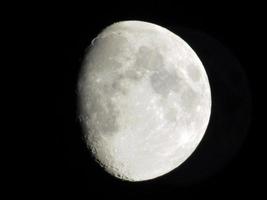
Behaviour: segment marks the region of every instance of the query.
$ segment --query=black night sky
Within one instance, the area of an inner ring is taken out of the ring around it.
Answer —
[[[256,53],[255,43],[261,43],[259,30],[262,25],[258,19],[260,13],[257,6],[241,4],[226,4],[216,3],[204,5],[191,4],[183,5],[177,1],[147,1],[143,2],[129,1],[123,1],[115,3],[95,2],[89,2],[84,5],[61,5],[37,6],[30,20],[36,15],[41,16],[33,26],[38,36],[34,38],[38,46],[42,45],[42,50],[39,54],[43,60],[40,66],[37,62],[35,70],[42,83],[38,87],[43,89],[43,101],[39,105],[44,113],[41,117],[42,128],[36,128],[36,135],[42,135],[35,144],[33,160],[37,163],[28,170],[33,173],[32,186],[28,188],[38,195],[56,195],[63,198],[72,196],[76,199],[114,198],[125,199],[139,197],[166,198],[206,198],[214,199],[237,198],[257,195],[262,185],[259,180],[261,176],[260,170],[261,166],[258,152],[263,151],[257,140],[263,132],[255,124],[258,114],[255,107],[256,92],[259,88],[258,68],[264,68],[253,57]],[[209,127],[200,145],[190,158],[178,168],[164,176],[150,181],[132,183],[119,180],[109,175],[95,163],[82,140],[81,128],[76,117],[76,86],[78,74],[85,49],[96,35],[104,28],[114,22],[124,20],[140,20],[154,23],[163,26],[181,37],[195,50],[205,67],[210,81],[212,96],[212,111]]]

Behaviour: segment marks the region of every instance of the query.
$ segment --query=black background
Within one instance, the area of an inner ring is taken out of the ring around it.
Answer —
[[[260,180],[263,174],[261,173],[263,158],[259,153],[264,151],[261,143],[263,131],[255,124],[260,118],[256,107],[257,91],[263,86],[260,73],[264,68],[259,62],[260,53],[255,51],[261,43],[262,15],[259,5],[254,5],[217,3],[204,5],[192,3],[184,6],[180,1],[160,1],[132,2],[122,1],[120,2],[89,2],[83,5],[38,5],[26,19],[32,21],[30,38],[34,39],[32,56],[36,57],[35,68],[28,73],[35,80],[30,82],[34,96],[31,101],[31,106],[37,109],[39,114],[31,121],[39,121],[31,127],[37,134],[30,140],[34,147],[30,148],[30,165],[24,175],[31,183],[27,190],[38,195],[59,195],[59,197],[90,198],[106,197],[119,199],[146,196],[157,198],[215,198],[246,197],[250,195],[255,198],[261,192],[263,185]],[[85,49],[96,35],[104,28],[114,22],[123,20],[140,20],[155,23],[169,29],[186,40],[197,53],[205,66],[210,79],[213,95],[214,109],[209,127],[205,139],[189,161],[185,162],[180,168],[158,179],[137,183],[132,183],[119,180],[109,175],[94,162],[81,139],[81,130],[76,117],[76,89],[77,77]],[[40,97],[36,94],[41,91]]]

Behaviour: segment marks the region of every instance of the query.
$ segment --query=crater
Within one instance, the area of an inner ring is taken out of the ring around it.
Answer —
[[[88,59],[91,62],[93,62],[93,66],[106,68],[106,66],[110,66],[111,58],[115,58],[124,54],[125,50],[129,48],[128,41],[125,37],[116,35],[113,34],[103,38],[98,38],[94,40],[94,44],[93,48],[90,49],[90,55]]]
[[[122,76],[120,76],[116,79],[115,79],[111,86],[112,87],[111,91],[114,93],[117,93],[118,92],[124,95],[128,94],[127,93],[127,90],[123,82],[123,80]]]

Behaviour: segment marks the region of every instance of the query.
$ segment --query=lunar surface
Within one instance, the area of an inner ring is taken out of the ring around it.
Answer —
[[[138,21],[124,21],[107,26],[92,42],[85,55],[78,82],[78,95],[79,117],[83,130],[85,141],[96,160],[107,172],[121,179],[131,181],[142,181],[152,179],[163,175],[178,167],[192,154],[202,139],[208,125],[211,109],[211,95],[209,83],[205,70],[199,58],[189,45],[178,36],[163,27],[150,23]]]

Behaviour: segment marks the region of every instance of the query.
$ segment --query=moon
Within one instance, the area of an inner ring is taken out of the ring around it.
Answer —
[[[85,142],[97,162],[110,174],[123,180],[132,181],[143,181],[159,177],[175,169],[190,157],[202,139],[208,126],[211,110],[211,92],[208,78],[205,69],[197,55],[189,45],[181,38],[167,29],[152,23],[140,21],[122,21],[111,25],[104,29],[91,43],[85,54],[78,81],[78,115],[82,128]]]

